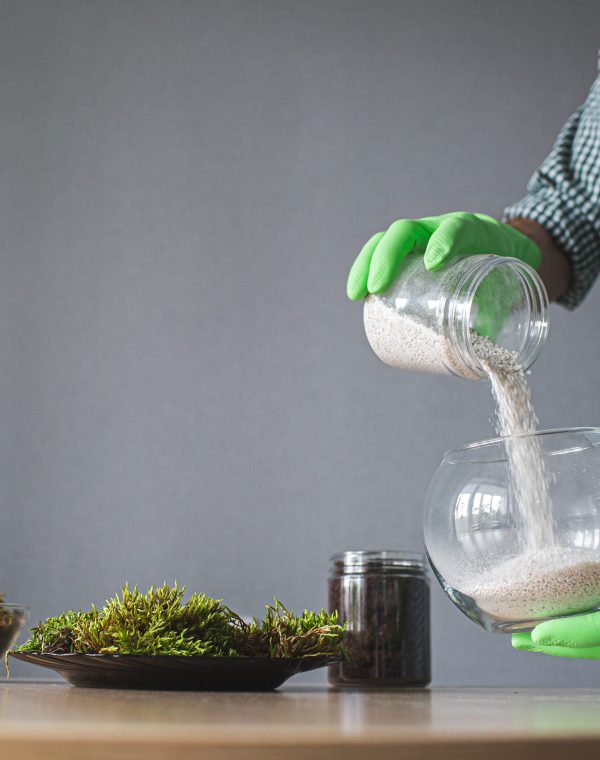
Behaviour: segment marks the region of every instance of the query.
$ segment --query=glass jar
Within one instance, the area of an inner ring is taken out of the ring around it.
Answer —
[[[395,551],[347,551],[332,556],[329,583],[329,609],[339,611],[340,620],[347,623],[344,645],[349,659],[329,665],[329,682],[335,686],[372,687],[392,687],[425,686],[431,681],[429,585],[424,555]]]
[[[510,633],[530,629],[542,621],[561,616],[600,610],[600,428],[573,428],[542,431],[517,437],[522,446],[534,441],[541,457],[548,490],[544,501],[552,516],[552,532],[548,535],[540,534],[537,545],[531,546],[531,514],[524,513],[513,485],[508,460],[508,448],[516,437],[497,438],[471,444],[446,453],[431,482],[425,499],[424,532],[426,547],[433,571],[448,596],[463,613],[489,631]]]
[[[395,281],[385,294],[367,296],[364,307],[364,325],[370,345],[381,360],[394,367],[432,373],[451,374],[478,380],[487,376],[478,354],[482,349],[481,339],[487,339],[498,347],[514,352],[516,362],[526,371],[540,354],[547,337],[548,298],[544,285],[535,270],[518,259],[493,255],[480,255],[457,257],[442,269],[429,271],[424,267],[423,254],[411,253],[403,261]]]

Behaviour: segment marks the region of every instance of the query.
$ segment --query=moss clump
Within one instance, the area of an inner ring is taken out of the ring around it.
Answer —
[[[341,644],[346,626],[338,625],[338,612],[328,613],[323,610],[316,612],[305,611],[300,617],[295,615],[276,599],[273,605],[267,605],[264,619],[247,624],[238,619],[239,631],[236,641],[237,654],[248,656],[266,656],[286,658],[319,657],[323,656],[340,657],[344,654]]]
[[[339,625],[337,613],[305,611],[300,617],[291,613],[279,601],[267,606],[264,620],[247,623],[220,601],[196,592],[183,602],[185,587],[169,586],[165,583],[161,588],[152,587],[144,594],[126,585],[99,610],[94,607],[88,612],[68,612],[48,619],[32,629],[31,638],[16,651],[62,654],[72,653],[228,657],[245,656],[294,657],[339,657],[343,655],[342,644],[344,626]]]

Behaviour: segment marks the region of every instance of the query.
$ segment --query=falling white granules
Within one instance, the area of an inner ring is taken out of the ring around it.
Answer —
[[[555,548],[535,553],[530,553],[514,558],[473,580],[462,589],[487,615],[504,621],[525,621],[584,612],[600,607],[600,566],[595,553]]]
[[[538,420],[534,410],[528,385],[524,374],[519,366],[507,371],[492,363],[493,359],[481,359],[489,377],[496,406],[496,430],[502,436],[507,436],[505,446],[508,463],[510,498],[517,508],[523,530],[522,536],[525,550],[535,552],[555,545],[555,528],[547,475],[538,436],[531,435],[537,431]]]

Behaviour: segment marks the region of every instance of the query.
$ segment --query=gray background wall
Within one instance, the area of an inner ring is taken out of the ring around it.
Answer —
[[[423,492],[444,450],[489,435],[492,406],[487,384],[400,373],[379,363],[365,342],[360,306],[345,300],[345,272],[365,238],[397,218],[464,209],[499,214],[505,204],[523,195],[526,179],[547,152],[562,122],[583,100],[596,72],[600,4],[596,2],[282,2],[232,0],[221,2],[3,2],[0,6],[0,410],[1,586],[10,598],[31,604],[33,620],[72,607],[100,603],[125,580],[143,585],[176,579],[253,614],[276,594],[294,609],[323,605],[329,554],[348,547],[420,547]],[[433,597],[435,681],[439,683],[600,685],[600,670],[593,664],[512,653],[508,638],[486,634],[458,613],[435,585]],[[599,423],[599,285],[575,314],[553,306],[550,341],[531,378],[536,407],[544,427]]]

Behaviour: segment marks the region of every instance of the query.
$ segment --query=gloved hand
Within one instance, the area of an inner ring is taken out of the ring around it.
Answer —
[[[394,281],[402,261],[412,251],[424,253],[424,265],[429,270],[439,269],[454,255],[493,254],[518,258],[535,268],[539,266],[541,255],[539,248],[533,241],[515,229],[486,215],[461,212],[452,212],[444,215],[413,220],[398,220],[391,225],[386,232],[380,232],[372,236],[364,245],[350,271],[347,284],[347,293],[351,300],[361,300],[371,293],[381,293],[386,291]]]
[[[558,657],[600,660],[600,612],[587,613],[543,622],[536,626],[531,633],[518,633],[512,635],[512,646],[520,651],[537,652]]]

